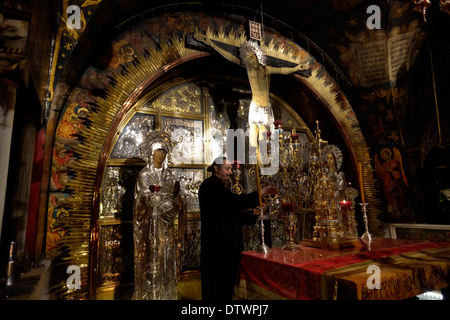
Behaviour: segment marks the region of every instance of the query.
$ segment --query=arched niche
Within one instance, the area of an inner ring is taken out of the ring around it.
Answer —
[[[79,298],[95,298],[98,269],[98,260],[102,187],[109,166],[115,162],[110,156],[118,139],[137,108],[172,88],[177,84],[185,82],[186,74],[195,74],[197,83],[202,90],[202,99],[207,99],[204,91],[208,83],[213,83],[214,76],[225,78],[220,83],[237,85],[245,88],[246,76],[242,69],[206,52],[194,50],[185,46],[184,34],[192,29],[179,31],[173,37],[161,40],[157,45],[148,39],[147,48],[142,49],[142,42],[128,42],[141,30],[134,26],[116,38],[113,43],[114,54],[108,61],[108,67],[101,69],[95,65],[87,70],[79,86],[72,91],[58,124],[55,137],[53,169],[55,182],[49,193],[49,206],[47,242],[47,252],[55,254],[62,267],[66,265],[79,265],[82,271],[82,290],[67,290],[64,274],[54,292],[62,297]],[[301,97],[309,97],[323,110],[303,113],[312,117],[320,115],[335,127],[333,132],[339,132],[340,147],[346,150],[353,175],[358,161],[364,164],[365,189],[370,191],[365,197],[370,201],[376,202],[367,150],[357,119],[345,96],[322,65],[296,43],[277,34],[280,43],[286,43],[303,53],[313,68],[312,76],[306,79],[296,76],[290,76],[286,86],[275,84],[272,98],[280,103],[294,121],[294,125],[311,137],[311,131],[315,130],[313,120],[305,121],[299,115],[309,107],[302,105]],[[202,121],[206,129],[208,116],[204,108],[203,113],[193,118]],[[290,87],[302,96],[291,95],[286,100],[283,91]],[[373,228],[377,227],[376,209],[371,208],[375,214],[371,214]],[[239,26],[246,22],[246,17],[234,16]],[[138,24],[141,29],[151,24],[147,19]],[[174,112],[176,118],[181,118],[187,114]],[[155,120],[164,114],[156,111]],[[96,78],[92,83],[85,84],[91,78]],[[204,167],[207,159],[198,165]],[[139,166],[139,160],[132,165]]]
[[[179,254],[182,278],[180,282],[180,295],[187,291],[192,292],[197,286],[186,286],[185,278],[191,282],[199,276],[198,271],[200,264],[200,241],[201,231],[197,191],[200,184],[206,177],[205,167],[218,155],[214,149],[214,134],[218,132],[225,137],[225,130],[232,128],[247,130],[248,89],[241,79],[220,77],[210,74],[207,78],[179,78],[164,84],[148,92],[131,107],[129,111],[116,121],[120,123],[112,141],[105,142],[109,149],[105,154],[104,168],[98,170],[103,172],[102,184],[96,187],[96,193],[100,194],[100,202],[95,204],[91,224],[98,227],[98,244],[92,244],[96,249],[91,251],[91,263],[98,266],[95,278],[97,282],[96,297],[106,297],[113,286],[117,292],[122,290],[130,295],[133,282],[132,209],[134,186],[138,172],[144,165],[139,143],[147,131],[158,131],[174,134],[174,129],[182,130],[183,134],[175,144],[186,152],[185,162],[179,163],[169,157],[169,165],[176,178],[181,182],[181,191],[186,204],[185,210],[177,219]],[[272,104],[276,118],[282,121],[288,133],[295,128],[301,139],[305,144],[305,159],[314,136],[295,111],[279,97],[272,95]],[[176,155],[176,149],[170,150]]]

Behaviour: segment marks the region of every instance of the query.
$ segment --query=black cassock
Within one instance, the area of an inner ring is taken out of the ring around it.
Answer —
[[[241,254],[243,250],[242,224],[256,224],[257,215],[250,213],[243,213],[242,210],[257,207],[259,203],[257,192],[246,194],[237,195],[228,190],[223,182],[214,175],[203,181],[199,190],[199,200],[201,216],[201,264],[202,300],[228,300],[232,299],[235,282]]]

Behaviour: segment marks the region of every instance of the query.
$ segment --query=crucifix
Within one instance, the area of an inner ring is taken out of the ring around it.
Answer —
[[[258,140],[263,139],[264,134],[267,130],[272,131],[274,118],[273,117],[273,111],[270,104],[270,79],[272,74],[280,74],[285,75],[297,72],[304,77],[309,77],[311,74],[311,70],[307,64],[293,62],[294,59],[285,60],[268,56],[264,51],[263,47],[256,40],[247,40],[245,35],[238,38],[232,35],[226,37],[222,35],[214,36],[210,31],[204,34],[198,32],[194,34],[194,38],[212,48],[222,55],[226,59],[246,68],[252,95],[249,111],[248,119],[250,130],[249,138],[250,142],[250,147],[258,149]],[[289,57],[282,49],[274,49],[280,54]]]
[[[311,68],[306,64],[299,63],[299,58],[293,56],[281,48],[275,48],[272,42],[265,46],[264,41],[248,40],[244,33],[239,36],[232,31],[226,36],[222,30],[216,35],[209,28],[205,34],[196,31],[193,37],[198,43],[190,43],[197,46],[202,43],[208,47],[212,48],[228,60],[246,68],[248,78],[251,90],[251,101],[249,109],[248,120],[250,130],[249,135],[249,140],[250,150],[256,151],[256,164],[255,166],[260,208],[262,210],[261,188],[259,178],[259,167],[261,164],[260,158],[259,141],[265,139],[265,134],[269,131],[273,132],[274,122],[273,111],[270,102],[270,80],[272,74],[279,74],[286,75],[298,72],[301,76],[308,77],[311,75]],[[262,47],[259,42],[263,43]]]

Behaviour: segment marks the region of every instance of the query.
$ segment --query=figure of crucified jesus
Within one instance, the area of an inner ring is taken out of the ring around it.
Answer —
[[[239,57],[220,47],[212,40],[201,34],[195,34],[195,39],[204,43],[214,49],[227,59],[240,65],[244,65],[246,69],[252,94],[252,98],[249,110],[248,118],[250,129],[249,139],[250,143],[250,147],[257,148],[259,140],[264,139],[264,133],[272,128],[274,119],[273,115],[273,111],[270,104],[270,97],[269,92],[270,80],[271,74],[281,74],[285,75],[300,71],[308,70],[310,68],[305,64],[298,64],[293,67],[274,67],[266,64],[266,57],[257,41],[248,40],[242,44],[239,50]]]

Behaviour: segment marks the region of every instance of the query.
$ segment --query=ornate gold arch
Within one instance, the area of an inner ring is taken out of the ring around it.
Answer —
[[[79,157],[67,168],[73,173],[68,185],[71,195],[66,204],[69,214],[63,227],[69,231],[60,242],[62,250],[57,264],[62,268],[72,265],[79,266],[81,271],[81,289],[69,289],[66,281],[69,274],[61,274],[61,280],[52,289],[54,294],[63,299],[85,299],[94,297],[93,277],[95,273],[98,238],[98,218],[101,181],[110,144],[123,117],[138,100],[150,83],[169,70],[188,59],[209,55],[185,47],[183,38],[174,37],[170,43],[162,45],[160,49],[153,49],[138,57],[113,75],[104,97],[96,97],[96,103],[91,108],[85,119],[83,128],[78,132],[79,143],[72,148]],[[365,142],[353,111],[333,85],[326,85],[326,81],[315,72],[310,78],[301,79],[331,111],[337,122],[345,132],[350,148],[354,153],[354,160],[363,163],[363,173],[367,201],[376,203],[375,191],[368,152]],[[369,219],[372,227],[377,228],[380,222],[374,205],[369,213]]]

